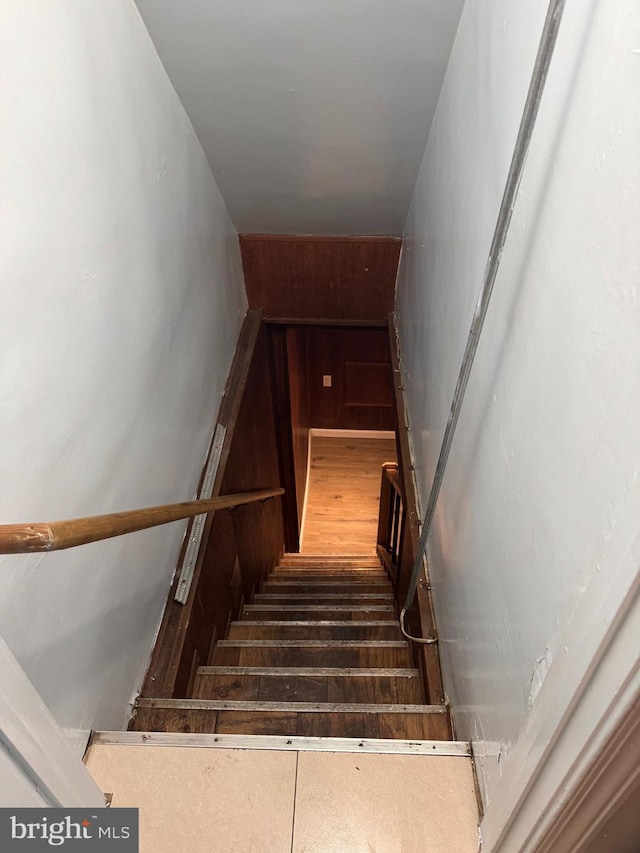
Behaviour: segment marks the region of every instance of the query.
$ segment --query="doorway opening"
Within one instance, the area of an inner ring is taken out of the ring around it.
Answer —
[[[267,321],[270,336],[274,402],[278,427],[278,442],[282,484],[285,489],[283,504],[286,551],[330,555],[343,554],[375,554],[376,548],[382,464],[397,459],[394,396],[387,326]]]
[[[303,517],[301,526],[300,549],[301,554],[332,555],[375,555],[379,523],[381,470],[384,464],[396,462],[395,432],[354,430],[350,431],[311,429],[310,439],[309,468]]]

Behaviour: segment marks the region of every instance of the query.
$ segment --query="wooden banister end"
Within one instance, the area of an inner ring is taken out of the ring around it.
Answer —
[[[0,525],[0,554],[10,554],[44,552],[53,550],[55,546],[55,537],[49,525],[45,524],[35,524],[31,525]]]

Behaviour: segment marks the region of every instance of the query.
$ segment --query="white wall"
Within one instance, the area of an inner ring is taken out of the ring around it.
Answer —
[[[574,674],[589,664],[575,636],[606,632],[597,610],[612,590],[627,590],[638,570],[640,519],[640,242],[640,6],[633,0],[568,3],[501,269],[458,428],[429,547],[444,674],[459,737],[474,740],[485,805],[499,800],[527,754],[542,748],[534,733],[545,727],[545,744],[567,708],[545,675],[561,667]],[[422,502],[427,496],[482,276],[547,4],[528,0],[467,0],[407,219],[397,298],[406,386]]]
[[[2,522],[41,521],[95,514],[192,498],[195,490],[246,305],[236,235],[204,155],[131,0],[48,0],[0,0],[0,202],[2,206],[0,348],[0,516]],[[185,528],[180,523],[52,555],[0,557],[0,631],[61,725],[72,733],[124,725],[128,701],[144,673]]]
[[[42,808],[48,805],[32,780],[26,775],[1,745],[0,747],[0,792],[2,808],[14,808],[27,807]]]
[[[245,0],[136,0],[160,55],[201,140],[238,230],[247,232],[351,235],[400,234],[464,0],[328,0],[321,2]]]

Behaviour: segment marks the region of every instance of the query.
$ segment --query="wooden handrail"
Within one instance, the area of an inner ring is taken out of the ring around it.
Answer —
[[[382,470],[376,551],[394,585],[397,580],[398,569],[403,542],[404,524],[404,505],[398,464],[394,462],[387,462],[382,464]]]
[[[45,523],[0,525],[0,554],[12,554],[55,551],[102,540],[218,510],[269,499],[284,494],[283,488],[272,488],[166,505],[96,516]]]
[[[402,497],[402,490],[398,467],[398,463],[383,463],[382,467],[385,475],[392,485],[400,497]]]

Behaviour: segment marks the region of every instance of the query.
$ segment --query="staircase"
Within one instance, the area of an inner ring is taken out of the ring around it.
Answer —
[[[138,698],[130,728],[139,731],[385,738],[441,740],[452,739],[446,706],[425,704],[420,672],[413,667],[409,643],[401,636],[391,584],[376,557],[334,557],[287,554],[258,592],[242,610],[242,620],[231,622],[225,639],[216,643],[207,666],[198,667],[190,699]]]

